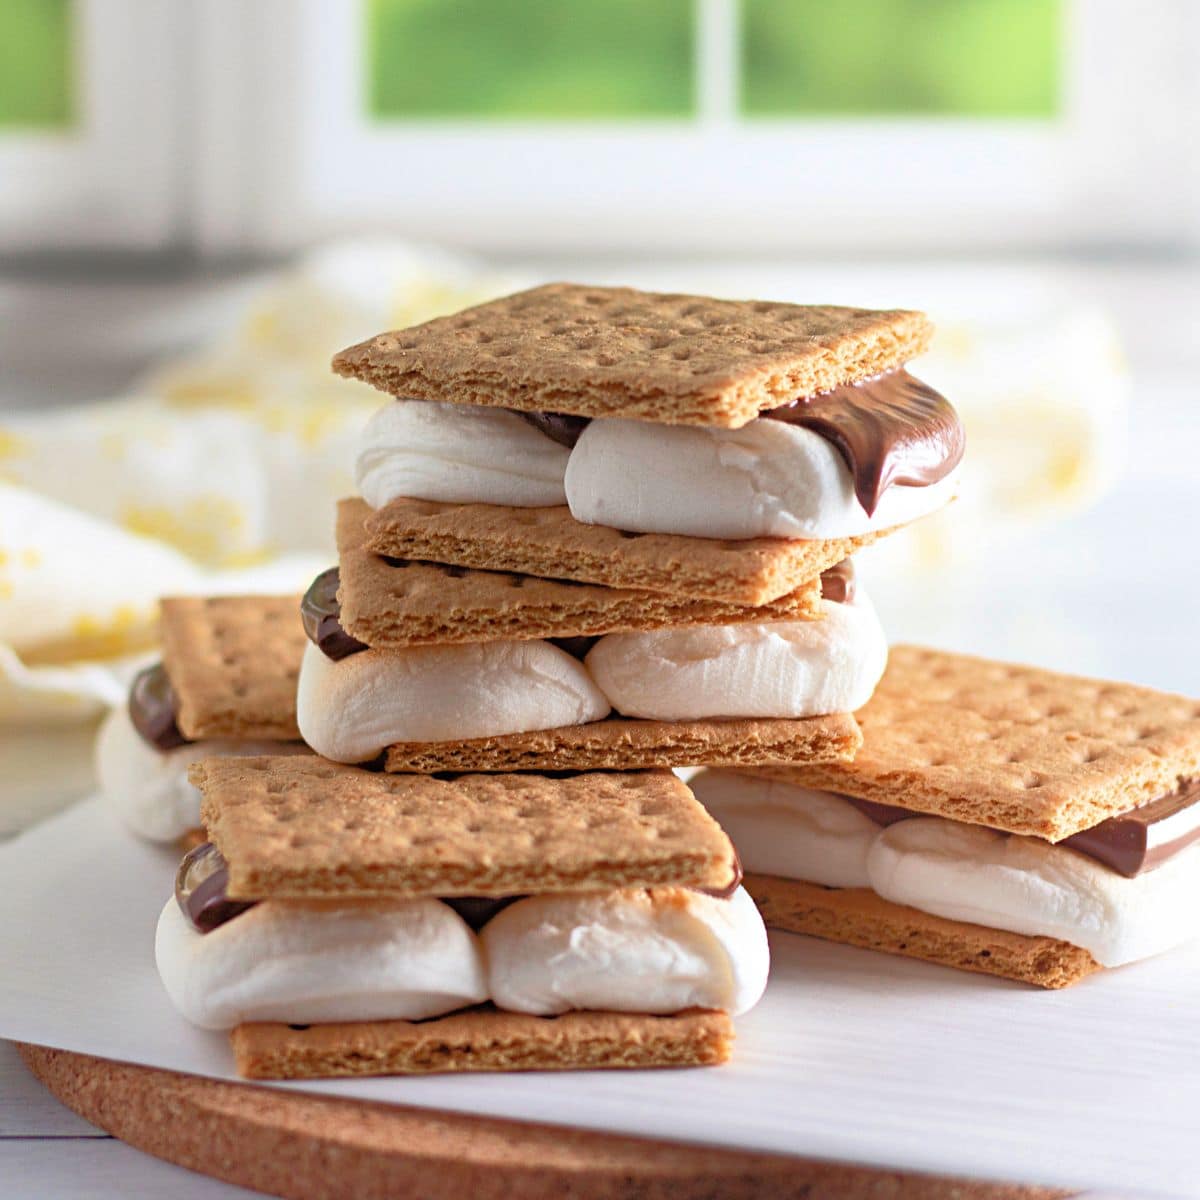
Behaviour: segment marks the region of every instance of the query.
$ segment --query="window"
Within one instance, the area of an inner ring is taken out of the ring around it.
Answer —
[[[693,110],[692,0],[462,0],[368,0],[366,29],[368,110],[373,119],[468,117],[482,119],[637,119],[647,117],[688,117]]]
[[[802,117],[898,117],[925,116],[1048,120],[1059,114],[1063,14],[1058,0],[843,0],[741,0],[741,112],[751,116]]]
[[[71,70],[71,24],[67,0],[8,0],[0,12],[0,129],[64,129],[72,126],[74,114],[74,81]]]

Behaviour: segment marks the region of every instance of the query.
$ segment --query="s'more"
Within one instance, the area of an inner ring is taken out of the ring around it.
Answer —
[[[113,709],[100,728],[95,747],[95,767],[101,798],[126,828],[141,838],[158,842],[173,842],[199,828],[200,795],[187,779],[189,766],[200,759],[224,756],[308,754],[296,723],[295,685],[306,640],[298,613],[299,596],[165,597],[160,603],[161,660],[141,670],[132,681],[126,705]]]
[[[848,760],[859,744],[851,712],[867,701],[885,665],[886,641],[865,590],[855,586],[849,557],[862,545],[945,504],[954,495],[963,445],[962,427],[949,402],[904,369],[929,341],[930,325],[920,313],[727,301],[560,284],[539,288],[352,347],[335,357],[334,370],[389,391],[395,398],[366,427],[355,466],[359,497],[343,503],[339,524],[340,576],[320,579],[313,594],[314,622],[330,631],[306,651],[299,681],[298,719],[307,742],[331,760],[362,763],[382,753],[393,770],[652,767],[701,764],[730,766]]]
[[[305,741],[327,759],[351,763],[374,762],[391,771],[562,769],[634,769],[702,764],[739,765],[849,758],[861,740],[850,710],[871,695],[886,659],[886,640],[869,602],[855,598],[852,564],[842,563],[774,601],[760,607],[375,555],[368,547],[363,501],[351,498],[340,505],[337,528],[339,566],[317,578],[301,606],[309,639],[299,678],[296,716]]]
[[[765,928],[747,893],[731,843],[679,779],[669,772],[596,772],[560,777],[526,774],[462,775],[452,778],[370,772],[309,757],[213,759],[192,766],[209,841],[188,853],[157,925],[155,959],[167,994],[185,1018],[204,1028],[229,1030],[238,1071],[248,1078],[310,1078],[345,1075],[713,1065],[729,1058],[733,1017],[755,1005],[766,985],[769,957]]]
[[[1053,988],[1169,950],[1200,935],[1200,702],[1144,688],[909,646],[894,647],[882,683],[859,715],[865,742],[854,763],[741,772],[709,771],[692,780],[695,793],[732,837],[746,867],[746,882],[769,926]]]

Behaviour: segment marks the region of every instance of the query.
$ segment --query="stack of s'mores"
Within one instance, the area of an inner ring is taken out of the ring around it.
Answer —
[[[1105,743],[1075,680],[900,648],[887,671],[887,642],[849,561],[855,549],[946,504],[956,490],[963,431],[947,400],[905,371],[931,332],[920,313],[734,302],[554,284],[370,341],[337,355],[334,368],[395,396],[367,426],[356,465],[357,494],[337,511],[338,563],[298,598],[165,603],[163,668],[135,684],[129,715],[115,714],[101,744],[109,791],[138,792],[130,823],[149,836],[174,837],[198,819],[205,839],[186,857],[157,933],[160,974],[179,1010],[202,1026],[231,1029],[239,1067],[248,1076],[718,1063],[729,1054],[732,1017],[754,1005],[766,982],[768,954],[756,897],[770,924],[1042,982],[1067,982],[1100,964],[1128,960],[1089,933],[1115,907],[1163,909],[1187,852],[1118,888],[1074,838],[1200,774],[1200,723],[1194,703],[1144,692],[1146,722],[1124,713]],[[188,798],[152,829],[156,769]],[[1137,945],[1150,953],[1187,922],[1176,913]],[[669,768],[696,767],[703,806]],[[1041,908],[1041,888],[1058,925],[1011,914]],[[1149,822],[1155,847],[1179,826]],[[1026,854],[1046,867],[1019,875]]]

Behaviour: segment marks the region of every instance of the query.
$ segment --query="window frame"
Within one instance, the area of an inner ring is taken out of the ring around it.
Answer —
[[[150,251],[166,248],[176,237],[176,136],[180,96],[177,81],[179,16],[175,6],[155,0],[74,0],[71,12],[76,121],[69,129],[22,129],[0,132],[0,251],[22,253],[90,249]]]
[[[364,11],[358,6],[295,0],[286,6],[295,71],[277,85],[292,98],[275,106],[277,126],[257,135],[276,152],[279,169],[258,180],[241,228],[208,229],[208,248],[278,250],[349,230],[385,230],[492,252],[610,250],[644,252],[931,251],[1161,246],[1191,233],[1185,167],[1178,152],[1187,103],[1186,12],[1169,0],[1143,0],[1153,10],[1131,22],[1122,0],[1068,0],[1063,45],[1077,50],[1065,65],[1063,117],[1054,122],[962,118],[862,120],[737,117],[729,32],[734,0],[698,0],[700,101],[694,121],[568,123],[424,121],[373,124],[365,115]],[[879,189],[862,188],[862,163],[875,164]],[[214,191],[237,187],[228,179],[214,182]]]

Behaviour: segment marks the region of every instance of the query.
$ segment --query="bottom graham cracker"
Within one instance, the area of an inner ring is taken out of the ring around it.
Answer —
[[[396,743],[386,749],[385,770],[397,773],[427,773],[447,771],[500,772],[543,770],[628,770],[685,766],[742,767],[772,764],[807,764],[851,761],[863,741],[858,725],[852,714],[833,714],[801,719],[710,719],[672,722],[618,717],[554,729],[456,741]]]
[[[246,1079],[291,1079],[444,1073],[708,1066],[723,1063],[729,1059],[735,1031],[728,1013],[697,1009],[667,1016],[605,1012],[570,1012],[558,1017],[544,1017],[480,1008],[422,1022],[396,1020],[295,1026],[279,1023],[254,1023],[237,1026],[230,1035],[238,1073]]]
[[[1065,988],[1103,968],[1087,951],[1070,943],[1042,936],[1028,936],[947,919],[889,902],[867,888],[833,888],[775,876],[746,873],[744,883],[769,927],[1022,982],[1049,989]]]

